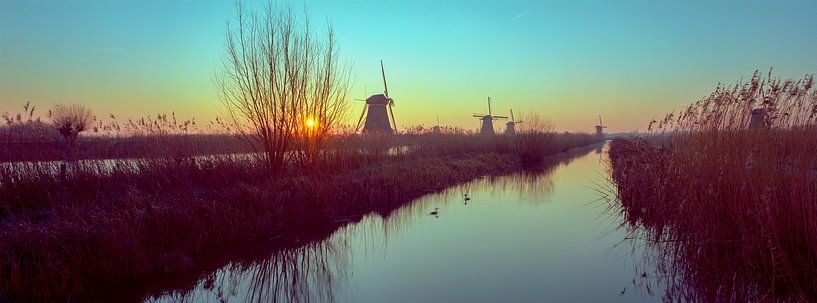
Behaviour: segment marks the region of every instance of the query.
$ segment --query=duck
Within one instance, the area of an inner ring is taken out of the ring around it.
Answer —
[[[434,210],[430,212],[430,215],[438,215],[438,208],[435,208]]]
[[[464,195],[464,200],[467,201],[471,200],[471,199],[468,195],[467,193],[462,194]]]

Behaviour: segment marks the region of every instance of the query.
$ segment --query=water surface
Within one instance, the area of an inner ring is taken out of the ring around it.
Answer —
[[[274,252],[269,257],[251,261],[235,261],[200,278],[192,288],[170,290],[143,298],[149,302],[330,302],[652,302],[660,300],[640,273],[653,271],[641,268],[641,251],[625,239],[628,233],[619,227],[622,221],[620,215],[609,213],[597,190],[606,181],[605,150],[598,148],[584,150],[561,156],[537,169],[499,177],[484,177],[417,200],[389,214],[373,214],[336,231],[328,239]],[[438,208],[437,216],[429,213]]]

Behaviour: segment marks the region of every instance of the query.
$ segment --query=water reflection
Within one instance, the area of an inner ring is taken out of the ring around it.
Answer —
[[[482,302],[502,301],[511,291],[516,301],[539,301],[551,299],[558,301],[594,301],[619,297],[624,274],[618,262],[609,262],[603,251],[611,245],[609,241],[599,241],[599,234],[608,227],[598,225],[598,212],[586,206],[593,194],[580,180],[595,176],[598,163],[592,147],[560,156],[531,169],[504,176],[485,177],[426,196],[395,210],[369,215],[359,222],[342,227],[326,239],[297,247],[279,249],[264,259],[252,261],[235,261],[201,277],[192,288],[175,290],[150,296],[144,301],[153,302],[376,302],[392,301],[409,302],[438,301]],[[584,159],[573,171],[561,169],[577,159]],[[563,203],[552,205],[555,192]],[[553,175],[558,171],[562,182],[556,182]],[[436,216],[429,214],[434,208],[439,210]]]
[[[807,267],[812,264],[789,264],[783,259],[782,252],[776,251],[757,253],[755,248],[747,247],[738,239],[692,238],[678,229],[677,222],[668,222],[634,206],[644,204],[636,203],[619,203],[623,215],[621,228],[627,232],[627,240],[635,256],[640,258],[633,283],[647,293],[652,293],[660,289],[662,298],[666,302],[816,302],[814,277],[809,276]],[[763,275],[760,266],[782,266],[774,276]],[[746,259],[755,260],[759,265],[746,264]],[[793,276],[789,272],[799,272]],[[778,246],[778,250],[787,249]],[[738,254],[744,255],[737,259]],[[805,268],[798,271],[798,267]]]
[[[345,277],[345,270],[348,253],[348,243],[344,242],[340,236],[330,241],[313,242],[300,247],[283,249],[272,254],[269,258],[252,261],[233,262],[216,271],[204,275],[191,290],[176,290],[159,297],[149,297],[146,302],[313,302],[333,302],[335,297],[333,291],[337,283],[342,283]]]
[[[465,193],[470,193],[472,188],[476,188],[483,189],[494,196],[498,193],[512,192],[518,194],[518,200],[527,201],[534,203],[541,203],[545,201],[547,196],[553,191],[555,186],[552,177],[553,172],[560,167],[570,164],[579,155],[583,155],[589,150],[581,150],[580,154],[573,153],[560,157],[549,159],[537,165],[509,175],[499,176],[487,176],[461,186],[454,187],[453,190],[459,190]],[[469,197],[473,200],[480,198],[473,195]]]
[[[774,293],[773,288],[759,283],[762,279],[747,271],[743,270],[745,266],[735,263],[733,255],[740,252],[726,246],[734,246],[727,243],[692,243],[685,241],[665,239],[658,231],[633,226],[628,223],[630,244],[635,249],[642,250],[640,264],[640,268],[653,268],[650,272],[636,268],[633,283],[647,293],[652,293],[658,289],[662,290],[661,296],[665,302],[747,302],[770,301],[791,301]],[[794,301],[807,300],[790,298]],[[704,253],[707,257],[703,258]]]

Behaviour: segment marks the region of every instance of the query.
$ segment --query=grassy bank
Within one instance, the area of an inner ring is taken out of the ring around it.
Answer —
[[[816,117],[817,95],[812,88],[810,77],[797,82],[762,79],[757,75],[752,80],[730,89],[719,88],[713,95],[693,105],[678,116],[670,116],[659,123],[664,130],[648,141],[637,139],[612,141],[610,151],[612,177],[617,187],[618,208],[625,214],[635,235],[647,241],[670,298],[695,301],[741,302],[754,301],[817,301],[817,139]],[[757,126],[749,129],[751,111],[760,107],[769,114],[761,117]]]
[[[80,138],[76,143],[74,159],[112,159],[158,157],[179,157],[233,153],[247,153],[252,151],[248,146],[234,136],[228,135],[202,134],[190,134],[186,135],[144,135],[117,137],[103,136]],[[60,138],[49,138],[45,140],[37,138],[39,140],[3,141],[0,137],[0,162],[43,161],[62,161],[66,156],[66,143]]]
[[[357,146],[353,139],[325,154],[319,173],[291,171],[276,177],[267,177],[263,159],[247,157],[215,156],[199,159],[194,163],[173,158],[158,158],[116,161],[112,163],[78,163],[62,181],[47,167],[27,163],[0,170],[0,193],[3,199],[0,236],[0,291],[7,300],[40,301],[77,297],[104,286],[138,279],[190,270],[210,249],[241,241],[289,235],[316,230],[332,229],[372,211],[387,211],[420,196],[481,175],[506,172],[524,167],[525,163],[506,138],[470,136],[429,136],[392,155],[370,151],[375,147]],[[598,138],[589,135],[556,135],[542,155],[597,142]]]

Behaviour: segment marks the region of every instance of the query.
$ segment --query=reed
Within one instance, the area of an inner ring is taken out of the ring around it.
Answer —
[[[776,79],[769,75],[765,77],[756,72],[751,80],[728,87],[720,86],[709,96],[695,103],[679,114],[670,114],[660,121],[653,121],[650,126],[655,132],[651,139],[613,140],[610,150],[612,179],[617,186],[618,209],[625,214],[634,236],[646,240],[655,251],[653,257],[670,299],[698,301],[817,301],[817,184],[817,97],[811,75],[797,81]],[[754,123],[749,122],[754,109],[761,109],[767,113]]]

